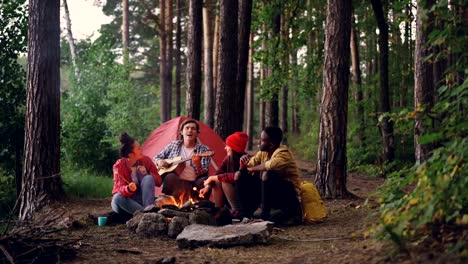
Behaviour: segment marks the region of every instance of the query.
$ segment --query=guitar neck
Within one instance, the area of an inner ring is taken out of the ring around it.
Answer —
[[[172,165],[176,165],[187,161],[191,159],[191,157],[187,157],[189,158],[180,159],[182,160],[175,161],[169,164],[172,166]]]

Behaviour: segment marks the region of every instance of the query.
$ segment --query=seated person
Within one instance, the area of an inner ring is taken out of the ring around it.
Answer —
[[[211,151],[210,148],[197,141],[200,130],[199,125],[196,120],[188,119],[181,123],[179,131],[182,139],[173,141],[168,145],[158,154],[153,158],[153,162],[160,168],[167,168],[171,166],[164,159],[171,159],[179,156],[183,159],[192,157],[191,159],[179,165],[174,171],[168,172],[162,175],[163,181],[163,187],[162,192],[166,194],[174,196],[177,202],[182,202],[187,200],[191,197],[198,197],[198,192],[192,188],[196,187],[198,191],[204,187],[203,182],[207,177],[211,157],[200,157],[195,154]]]
[[[300,195],[300,174],[291,152],[285,145],[280,145],[283,137],[282,129],[276,127],[266,127],[261,134],[259,145],[260,150],[256,155],[252,157],[245,155],[241,157],[240,164],[241,170],[236,173],[236,177],[260,177],[261,181],[261,211],[258,216],[265,220],[270,220],[274,222],[281,222],[289,224],[299,224],[302,220],[302,211],[298,196]],[[280,209],[275,211],[275,217],[273,217],[273,209]],[[245,193],[240,193],[241,197]],[[257,202],[253,199],[252,203]],[[251,205],[256,207],[256,204]]]
[[[240,160],[241,157],[246,154],[245,150],[248,140],[248,135],[243,132],[236,132],[226,138],[226,144],[225,148],[227,155],[218,169],[216,175],[210,176],[204,183],[206,187],[199,192],[202,197],[211,189],[213,190],[213,195],[215,206],[220,208],[224,206],[225,197],[226,198],[231,209],[232,217],[241,219],[245,216],[251,216],[257,207],[249,208],[244,206],[251,204],[258,204],[260,200],[260,196],[258,191],[260,188],[260,181],[252,177],[243,177],[244,181],[251,181],[249,182],[236,181],[234,176],[235,172],[239,170]],[[253,200],[257,200],[257,202],[252,203]],[[247,200],[249,202],[243,202],[243,200]],[[243,195],[239,196],[240,191]]]
[[[162,180],[157,171],[156,167],[150,158],[142,155],[139,143],[136,141],[125,132],[120,134],[120,154],[121,158],[114,163],[113,167],[114,183],[112,192],[113,196],[111,204],[113,211],[119,214],[127,216],[132,215],[135,211],[140,210],[147,206],[154,204],[155,194],[155,185],[161,186]]]

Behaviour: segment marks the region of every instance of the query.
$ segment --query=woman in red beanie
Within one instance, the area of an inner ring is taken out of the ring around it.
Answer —
[[[214,176],[211,176],[204,182],[205,188],[199,192],[202,197],[212,188],[215,206],[220,208],[224,206],[224,198],[225,196],[231,208],[231,211],[233,218],[241,218],[244,216],[249,216],[254,212],[256,208],[244,208],[242,204],[252,204],[252,202],[244,203],[241,201],[245,199],[252,200],[256,200],[260,201],[261,198],[257,191],[260,186],[260,181],[257,182],[250,182],[252,178],[255,181],[255,177],[250,177],[249,183],[241,183],[234,177],[235,172],[239,170],[240,162],[240,157],[246,154],[245,149],[249,138],[247,134],[243,132],[236,132],[226,138],[226,144],[225,148],[227,155],[224,159],[221,165]],[[253,194],[253,198],[252,195],[243,195],[245,194]],[[240,198],[239,193],[243,194]]]

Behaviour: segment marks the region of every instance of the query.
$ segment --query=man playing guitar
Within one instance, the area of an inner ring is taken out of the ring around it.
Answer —
[[[177,202],[184,202],[190,197],[198,197],[198,192],[194,191],[195,186],[197,191],[204,187],[203,181],[206,180],[211,160],[210,155],[196,155],[199,153],[211,152],[210,148],[202,144],[197,140],[199,133],[199,126],[196,120],[188,119],[181,123],[179,131],[181,136],[181,140],[175,140],[168,145],[158,154],[152,160],[157,166],[160,172],[172,166],[172,164],[168,163],[168,159],[173,159],[179,156],[182,160],[189,159],[180,164],[172,171],[166,170],[167,172],[162,175],[163,179],[163,187],[162,192],[166,194],[174,196]]]

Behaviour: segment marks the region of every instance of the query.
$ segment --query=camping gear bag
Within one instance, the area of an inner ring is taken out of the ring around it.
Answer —
[[[301,200],[303,212],[303,221],[306,223],[312,223],[321,222],[327,217],[327,212],[324,204],[317,189],[313,183],[305,181],[303,181],[300,186],[301,190]]]

